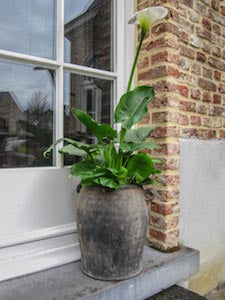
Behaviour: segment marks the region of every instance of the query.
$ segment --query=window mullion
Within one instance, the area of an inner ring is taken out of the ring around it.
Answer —
[[[57,0],[57,27],[56,50],[56,57],[57,61],[59,64],[59,66],[56,72],[56,102],[55,113],[56,111],[55,120],[55,127],[56,125],[55,138],[57,139],[62,138],[64,135],[64,108],[63,95],[64,93],[63,88],[64,90],[63,83],[63,71],[64,49],[64,0]],[[55,159],[56,157],[56,166],[58,167],[62,167],[63,165],[63,160],[61,156],[58,152],[58,150],[62,145],[62,143],[61,143],[57,145],[56,150]]]

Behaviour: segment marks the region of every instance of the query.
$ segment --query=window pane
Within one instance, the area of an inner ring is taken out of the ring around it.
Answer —
[[[71,108],[74,107],[84,110],[87,113],[95,120],[100,123],[106,123],[110,124],[112,122],[111,117],[111,112],[113,109],[111,103],[113,103],[112,98],[112,82],[107,80],[96,79],[91,77],[87,77],[66,72],[64,74],[64,132],[64,136],[80,141],[83,141],[90,144],[95,142],[95,139],[82,123],[74,118],[71,112]],[[68,156],[65,156],[65,164],[71,164],[75,162],[75,158],[72,158]]]
[[[29,65],[16,64],[5,62],[0,62],[0,168],[26,167],[45,166],[52,165],[52,158],[46,160],[41,153],[52,143],[53,135],[54,93],[54,71]]]
[[[55,17],[55,0],[0,0],[0,49],[7,50],[30,55],[53,59],[55,56],[55,26],[56,22]]]
[[[112,59],[113,55],[112,42],[112,8],[113,0],[65,0],[65,36],[64,40],[65,44],[65,61],[71,63],[107,70],[112,70]]]

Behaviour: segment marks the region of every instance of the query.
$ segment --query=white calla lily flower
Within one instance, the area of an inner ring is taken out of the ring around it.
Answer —
[[[138,23],[141,27],[142,31],[143,31],[145,35],[146,33],[151,26],[157,21],[166,17],[168,13],[168,9],[160,6],[153,6],[155,7],[150,7],[137,12],[134,15],[128,22],[128,24]]]

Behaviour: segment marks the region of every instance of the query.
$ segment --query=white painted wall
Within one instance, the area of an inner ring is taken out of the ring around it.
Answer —
[[[212,256],[212,251],[217,251],[219,247],[225,243],[225,142],[221,141],[214,141],[188,140],[181,139],[180,142],[181,151],[180,156],[180,207],[181,211],[180,216],[180,242],[184,244],[195,248],[201,250],[201,261],[203,262]]]
[[[202,294],[206,293],[211,289],[218,284],[218,281],[225,281],[225,141],[207,141],[191,139],[188,140],[180,139],[180,149],[181,147],[180,159],[180,243],[194,248],[200,250],[201,271],[195,285]]]

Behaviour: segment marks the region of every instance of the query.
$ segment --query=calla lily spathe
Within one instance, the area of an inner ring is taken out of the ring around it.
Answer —
[[[129,24],[138,23],[141,27],[143,33],[146,34],[149,28],[156,22],[161,19],[166,17],[168,13],[168,9],[160,6],[153,6],[155,7],[150,7],[137,12],[133,17],[132,16],[128,22]]]

